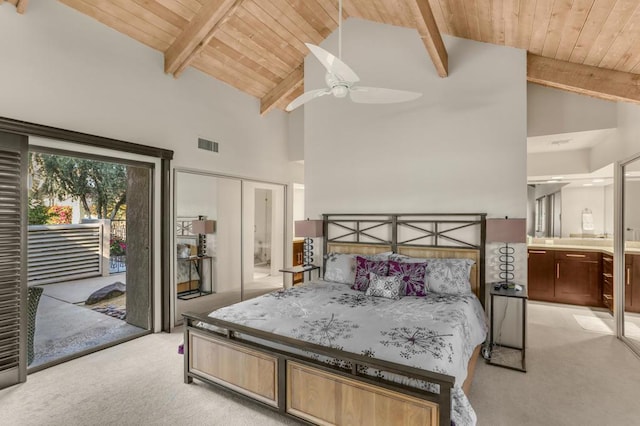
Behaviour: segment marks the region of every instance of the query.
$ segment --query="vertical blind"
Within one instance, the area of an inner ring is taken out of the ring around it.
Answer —
[[[11,151],[3,143],[0,147],[0,375],[7,379],[7,373],[16,378],[22,377],[19,371],[24,368],[24,355],[21,349],[25,347],[22,341],[24,336],[23,329],[22,307],[27,301],[22,299],[27,295],[22,286],[22,245],[23,231],[22,206],[23,202],[22,179],[22,168],[25,152]]]

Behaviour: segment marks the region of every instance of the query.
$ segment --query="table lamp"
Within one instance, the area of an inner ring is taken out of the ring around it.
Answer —
[[[301,237],[305,238],[303,247],[304,263],[304,268],[313,264],[313,242],[312,238],[323,236],[323,220],[311,220],[307,219],[302,221],[295,221],[295,237]]]
[[[514,257],[515,249],[509,246],[510,243],[526,243],[526,219],[510,219],[506,216],[504,219],[490,218],[486,220],[486,241],[493,243],[502,243],[506,244],[498,249],[500,266],[499,264],[499,274],[500,284],[509,288],[514,288],[515,284],[513,280],[515,276],[514,272],[515,268],[513,263],[515,259]]]
[[[198,257],[206,256],[206,235],[215,233],[215,226],[216,222],[213,220],[206,220],[204,216],[199,216],[199,220],[192,220],[192,233],[198,235],[198,246],[197,253]]]

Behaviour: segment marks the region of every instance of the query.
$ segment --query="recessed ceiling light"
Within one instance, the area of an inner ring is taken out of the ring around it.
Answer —
[[[593,183],[587,183],[583,184],[583,186],[588,187],[593,186]]]
[[[593,179],[592,182],[595,183],[600,183],[604,182],[604,179]]]
[[[564,178],[563,176],[555,176],[551,178],[554,180],[560,180]]]
[[[551,179],[553,180],[547,180],[546,183],[556,183],[559,181],[555,180]]]

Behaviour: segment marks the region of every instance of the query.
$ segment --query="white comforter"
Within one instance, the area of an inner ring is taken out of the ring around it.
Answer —
[[[214,311],[209,316],[289,337],[388,361],[454,376],[456,380],[452,395],[452,422],[459,426],[476,424],[476,416],[461,388],[467,373],[467,365],[475,347],[485,340],[487,329],[485,314],[479,301],[474,294],[460,295],[440,295],[431,293],[426,297],[407,296],[397,300],[367,296],[363,292],[351,290],[346,284],[318,281],[269,294]],[[384,374],[385,378],[432,390],[432,385]],[[316,356],[315,358],[328,362],[333,361]],[[380,374],[368,370],[366,374]]]

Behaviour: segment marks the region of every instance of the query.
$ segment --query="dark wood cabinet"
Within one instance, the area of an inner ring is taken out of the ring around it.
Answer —
[[[536,249],[528,249],[528,277],[529,299],[536,300],[598,307],[603,305],[601,269],[601,254],[597,252],[588,252]]]
[[[532,249],[528,251],[528,294],[530,299],[545,301],[554,301],[554,275],[555,259],[554,252],[550,250],[534,250]]]
[[[600,253],[585,253],[577,252],[555,251],[555,265],[556,269],[555,284],[555,301],[562,303],[590,306],[600,306],[602,301],[600,263],[599,259]]]
[[[303,252],[304,240],[297,240],[293,242],[293,253],[292,266],[297,266],[302,265],[304,260]],[[303,273],[297,273],[293,275],[293,283],[294,285],[303,281]]]

